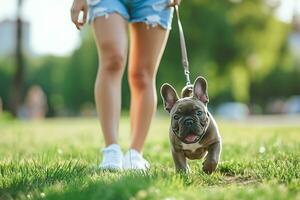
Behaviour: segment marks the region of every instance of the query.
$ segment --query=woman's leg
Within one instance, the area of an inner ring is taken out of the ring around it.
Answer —
[[[124,18],[117,14],[110,14],[108,18],[102,17],[98,17],[94,20],[93,25],[94,35],[96,42],[98,51],[99,63],[99,67],[95,85],[95,98],[98,115],[105,141],[106,146],[117,143],[121,103],[121,83],[122,77],[126,63],[128,43],[128,39],[127,22]]]
[[[130,46],[130,51],[128,75],[131,93],[131,104],[130,109],[131,125],[132,139],[131,148],[140,152],[142,150],[150,125],[153,115],[156,110],[157,99],[156,92],[155,82],[157,70],[166,44],[169,33],[169,31],[165,30],[158,26],[150,28],[144,23],[134,23],[130,25],[130,37],[131,41]]]

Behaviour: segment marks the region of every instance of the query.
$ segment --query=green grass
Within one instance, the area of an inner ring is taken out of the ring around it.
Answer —
[[[68,199],[74,200],[99,199],[164,199],[168,200],[179,199],[300,199],[300,125],[272,125],[264,126],[257,124],[219,122],[219,126],[223,139],[223,150],[220,164],[216,173],[208,176],[201,171],[201,161],[194,161],[190,162],[192,173],[188,175],[175,174],[169,148],[168,134],[169,118],[158,117],[154,121],[144,151],[144,155],[152,165],[151,171],[144,173],[124,172],[118,173],[97,171],[97,164],[101,161],[100,147],[104,147],[97,119],[55,119],[38,122],[16,121],[0,121],[0,200],[21,199],[49,199],[53,200]],[[129,144],[129,119],[123,116],[120,127],[120,141],[122,148],[126,150]]]

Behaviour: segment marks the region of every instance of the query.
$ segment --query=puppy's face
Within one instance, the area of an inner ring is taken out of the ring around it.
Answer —
[[[193,87],[183,89],[182,93],[182,97],[183,98],[179,99],[177,94],[173,87],[168,84],[164,84],[161,89],[161,94],[163,98],[165,110],[169,111],[171,118],[171,129],[174,134],[183,142],[188,144],[198,142],[203,136],[209,124],[209,119],[207,107],[208,100],[207,89],[207,84],[206,80],[202,77],[198,77],[195,82]],[[188,92],[191,89],[192,93]]]

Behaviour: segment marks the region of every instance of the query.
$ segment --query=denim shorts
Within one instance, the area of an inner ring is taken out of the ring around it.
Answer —
[[[167,7],[171,0],[88,0],[89,10],[89,15],[88,20],[91,24],[96,17],[104,16],[107,18],[109,14],[113,13],[117,13],[127,20],[127,21],[131,23],[138,22],[143,22],[150,26],[154,27],[158,25],[167,30],[171,29],[171,26],[173,14],[173,8]]]

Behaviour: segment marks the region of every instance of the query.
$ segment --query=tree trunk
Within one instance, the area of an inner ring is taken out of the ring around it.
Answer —
[[[17,112],[22,102],[22,94],[24,82],[24,62],[22,50],[23,38],[23,30],[22,32],[23,25],[21,17],[21,14],[22,0],[18,0],[18,6],[17,10],[18,10],[17,14],[16,29],[16,53],[15,51],[16,68],[15,73],[13,79],[11,92],[10,101],[10,109],[11,113],[15,116],[17,116]]]

